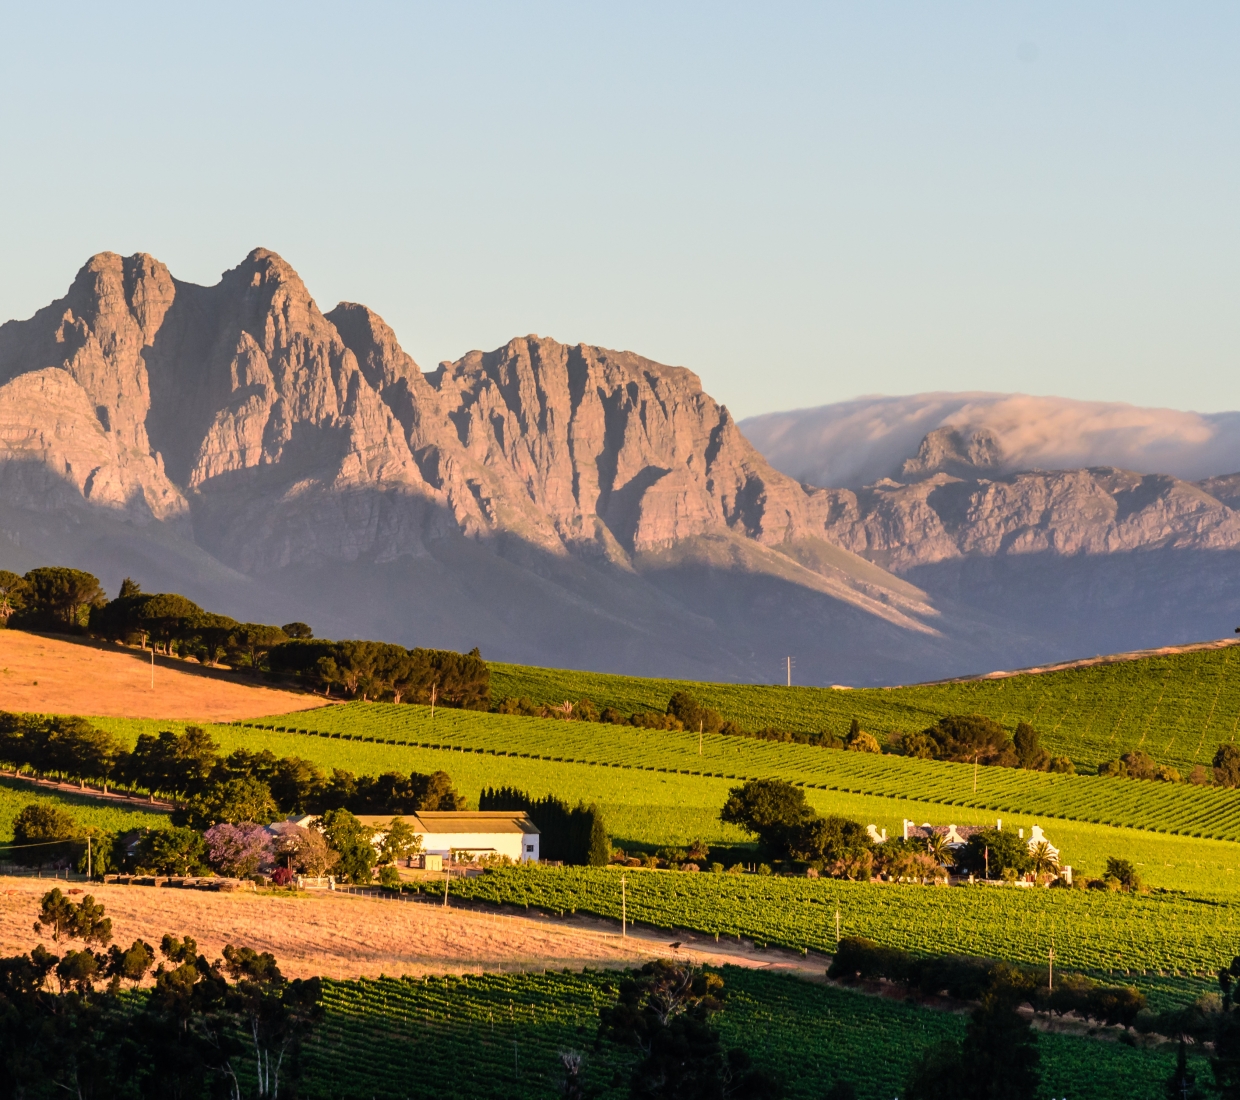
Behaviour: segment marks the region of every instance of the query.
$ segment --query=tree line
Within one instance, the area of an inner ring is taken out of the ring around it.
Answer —
[[[106,1097],[133,1100],[156,1096],[192,1100],[222,1097],[239,1098],[252,1088],[257,1097],[295,1096],[300,1070],[299,1050],[322,1016],[320,979],[287,980],[272,954],[229,944],[214,962],[199,952],[195,939],[165,934],[158,949],[138,938],[127,949],[112,943],[111,920],[89,894],[76,903],[55,888],[43,896],[35,930],[51,937],[55,951],[41,944],[28,953],[0,960],[0,1094],[15,1097]]]
[[[427,703],[471,709],[490,708],[490,674],[477,649],[468,654],[360,640],[333,641],[314,638],[311,627],[299,621],[277,626],[243,621],[204,610],[188,598],[176,593],[144,593],[135,581],[126,577],[116,598],[109,601],[96,576],[66,567],[39,567],[22,576],[0,569],[0,621],[14,628],[55,632],[84,633],[104,640],[131,644],[211,665],[225,661],[231,668],[292,680],[312,690],[360,700]]]
[[[603,815],[596,805],[579,802],[575,809],[553,795],[538,799],[512,787],[485,788],[479,798],[479,810],[524,811],[539,830],[539,854],[541,860],[580,866],[606,866],[611,857],[611,846]]]

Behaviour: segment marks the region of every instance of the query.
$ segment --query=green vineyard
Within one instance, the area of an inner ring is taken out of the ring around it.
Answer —
[[[24,806],[34,802],[55,804],[70,813],[82,826],[110,832],[123,832],[130,829],[164,824],[167,818],[166,814],[127,805],[118,806],[103,804],[97,799],[46,789],[12,778],[0,777],[0,842],[10,842],[13,836],[12,821]],[[0,852],[0,858],[7,853]]]
[[[780,778],[816,789],[901,798],[1000,812],[1036,815],[1219,839],[1240,840],[1240,791],[1181,784],[1099,779],[1095,776],[1070,776],[860,753],[718,735],[699,735],[604,725],[440,710],[432,721],[427,707],[355,703],[253,723],[256,728],[443,751],[484,754],[505,759],[565,763],[723,779]]]
[[[1158,972],[1213,973],[1240,952],[1240,913],[1232,906],[1208,899],[1166,895],[1126,895],[1103,892],[985,887],[941,888],[750,875],[725,875],[629,870],[625,875],[628,919],[670,930],[681,929],[794,949],[830,953],[836,945],[836,913],[840,934],[863,937],[921,954],[961,953],[1035,964],[1044,963],[1052,943],[1060,966],[1096,973]],[[452,893],[460,897],[557,913],[586,912],[618,920],[621,915],[621,870],[614,868],[497,869],[475,878],[453,880]]]
[[[663,710],[672,692],[685,689],[728,718],[750,729],[772,727],[796,731],[844,732],[853,717],[882,740],[893,734],[921,730],[946,714],[978,713],[1012,728],[1023,719],[1038,727],[1050,752],[1069,756],[1079,765],[1092,766],[1139,747],[1161,761],[1185,770],[1200,762],[1208,765],[1218,744],[1234,741],[1240,729],[1240,679],[1234,646],[1059,671],[986,680],[880,689],[841,690],[779,686],[692,683],[500,664],[491,665],[493,697],[525,696],[543,704],[588,697],[599,707],[610,705],[626,712],[649,709]]]
[[[617,1100],[625,1096],[632,1054],[609,1044],[595,1045],[598,1008],[613,999],[618,975],[586,972],[516,974],[325,983],[326,1017],[304,1054],[306,1073],[300,1092],[313,1100],[363,1096],[386,1100],[490,1100],[535,1100],[557,1095],[562,1050],[584,1053],[587,1094]],[[819,1100],[835,1080],[853,1081],[862,1100],[888,1100],[899,1095],[911,1065],[929,1045],[960,1035],[964,1023],[959,1016],[782,976],[725,967],[726,1008],[716,1019],[727,1045],[744,1047],[761,1067],[781,1077],[794,1100]],[[1091,1100],[1122,1096],[1138,1100],[1159,1097],[1174,1055],[1081,1037],[1045,1034],[1039,1038],[1045,1094]]]
[[[298,716],[300,727],[289,721],[285,729],[309,728],[308,722],[354,723],[353,740],[241,726],[210,727],[225,751],[240,747],[308,758],[323,768],[342,767],[358,773],[444,769],[473,805],[484,786],[514,785],[537,795],[552,794],[570,801],[596,802],[604,809],[611,834],[619,846],[685,844],[699,836],[712,845],[746,843],[744,832],[720,822],[717,814],[735,781],[674,771],[660,772],[541,759],[554,753],[500,756],[487,752],[413,748],[370,739],[376,727],[370,717],[394,712],[404,721],[413,721],[423,708],[352,704]],[[1018,828],[1041,822],[1071,865],[1093,875],[1101,874],[1108,856],[1122,855],[1136,862],[1144,879],[1152,885],[1190,891],[1234,894],[1240,887],[1240,849],[1234,843],[1074,821],[1047,822],[1047,816],[918,801],[911,785],[903,797],[867,795],[810,787],[806,799],[822,812],[841,813],[898,835],[903,818],[940,823],[985,824],[1002,815],[1006,827]],[[102,718],[94,720],[131,744],[138,734],[181,725],[177,723]],[[868,766],[920,762],[762,743],[764,748],[799,749]],[[484,715],[518,734],[562,729],[572,724]],[[1163,785],[1092,778],[1079,781],[1105,792],[1164,790]],[[440,745],[449,740],[453,726],[434,721]],[[461,729],[471,716],[455,710],[447,715]],[[1040,778],[1037,774],[1003,771],[1003,776]],[[642,734],[642,738],[682,738],[679,734]],[[961,769],[956,765],[932,764],[930,770]]]

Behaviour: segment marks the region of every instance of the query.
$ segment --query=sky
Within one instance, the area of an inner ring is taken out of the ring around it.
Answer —
[[[18,4],[3,2],[0,22],[0,319],[27,316],[63,293],[86,258],[99,251],[153,253],[182,280],[210,284],[258,245],[276,250],[298,270],[322,308],[359,300],[381,313],[423,368],[530,333],[624,349],[693,369],[737,417],[882,393],[1012,391],[1208,411],[1240,408],[1240,5],[1219,3],[513,4]]]

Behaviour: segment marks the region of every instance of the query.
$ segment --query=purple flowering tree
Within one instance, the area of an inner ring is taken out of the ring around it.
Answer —
[[[238,825],[223,823],[212,826],[203,834],[208,850],[208,862],[219,874],[242,878],[247,877],[270,866],[274,857],[272,838],[263,826],[251,823]]]

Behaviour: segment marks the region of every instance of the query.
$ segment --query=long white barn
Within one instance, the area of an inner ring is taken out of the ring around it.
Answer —
[[[502,855],[516,862],[537,862],[539,858],[539,830],[523,811],[423,811],[415,814],[399,815],[360,815],[358,819],[381,835],[394,816],[401,816],[422,839],[423,851],[428,854],[454,858],[477,856]]]

